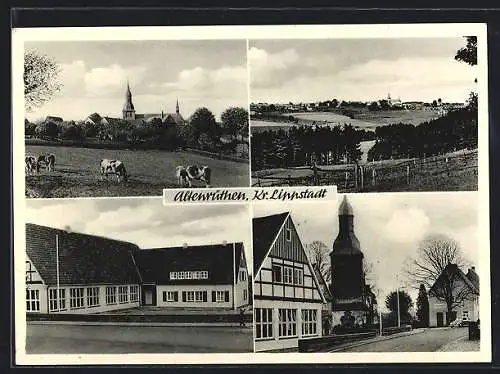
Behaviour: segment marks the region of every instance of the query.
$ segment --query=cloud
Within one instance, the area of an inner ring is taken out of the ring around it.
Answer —
[[[430,220],[424,211],[420,209],[413,208],[405,210],[401,209],[394,212],[392,214],[384,227],[383,233],[388,240],[392,240],[401,243],[411,243],[423,239],[429,228],[430,224]]]
[[[263,49],[260,49],[256,47],[251,47],[248,52],[247,57],[250,68],[251,84],[256,87],[264,87],[271,85],[275,82],[280,82],[280,78],[286,77],[292,68],[298,66],[301,62],[300,56],[295,49],[288,49],[275,53],[269,53]]]

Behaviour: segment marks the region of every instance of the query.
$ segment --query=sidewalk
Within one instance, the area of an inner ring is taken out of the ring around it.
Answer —
[[[463,336],[441,347],[437,352],[459,352],[480,351],[480,340],[468,340],[468,336]]]
[[[343,344],[336,347],[331,350],[326,351],[328,352],[341,352],[348,349],[364,345],[382,341],[389,340],[401,337],[422,333],[426,330],[422,328],[420,329],[415,329],[411,331],[394,334],[386,336],[379,336],[361,341]]]
[[[247,322],[246,326],[240,326],[239,323],[176,323],[167,322],[163,323],[139,322],[97,322],[75,321],[27,321],[27,325],[58,325],[81,326],[115,326],[154,327],[223,327],[239,329],[247,329],[252,330],[253,324]]]

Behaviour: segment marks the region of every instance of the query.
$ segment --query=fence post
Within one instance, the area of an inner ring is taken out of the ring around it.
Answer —
[[[343,188],[347,189],[348,177],[348,171],[346,171],[345,174],[345,187]]]
[[[376,185],[376,181],[375,176],[376,178],[376,171],[374,167],[372,170],[372,186],[375,186]]]
[[[407,184],[410,184],[410,167],[411,166],[407,165],[407,171],[406,169],[407,179]]]
[[[360,174],[361,178],[360,181],[361,185],[361,189],[363,189],[364,183],[364,173],[363,166],[360,166]]]
[[[292,175],[288,174],[288,185],[291,186],[292,178],[291,180],[291,176]]]
[[[356,164],[355,167],[355,171],[354,169],[355,173],[354,172],[355,179],[355,188],[357,191],[358,187],[358,169]]]

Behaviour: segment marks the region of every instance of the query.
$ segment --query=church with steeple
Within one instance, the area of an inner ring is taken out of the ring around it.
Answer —
[[[361,248],[360,242],[356,236],[354,229],[354,211],[345,194],[338,210],[339,232],[333,244],[332,252],[330,253],[331,265],[331,280],[332,278],[331,290],[333,299],[332,304],[332,318],[333,326],[338,325],[346,326],[350,324],[353,325],[361,325],[373,323],[376,300],[370,286],[366,284],[364,265],[364,255]]]
[[[115,122],[124,120],[133,124],[136,125],[146,124],[155,120],[160,121],[166,126],[173,125],[182,125],[186,122],[180,112],[179,101],[176,101],[176,109],[175,113],[164,112],[163,110],[159,113],[137,113],[133,101],[133,97],[129,82],[127,81],[124,104],[122,108],[122,118],[118,118],[103,116],[97,113],[94,113],[88,116],[84,121],[85,123],[89,123],[106,125]]]

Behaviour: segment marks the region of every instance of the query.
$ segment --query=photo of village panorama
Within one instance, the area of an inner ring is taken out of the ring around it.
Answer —
[[[184,206],[166,207],[161,204],[161,198],[122,199],[37,199],[27,201],[26,246],[26,354],[195,353],[226,353],[253,352],[253,337],[252,256],[250,244],[251,220],[248,206]]]
[[[330,203],[260,204],[253,206],[254,332],[255,352],[460,352],[479,351],[480,312],[479,307],[479,274],[475,265],[479,262],[477,222],[477,192],[409,194],[359,194],[339,195],[339,201]]]
[[[24,67],[26,197],[44,198],[130,196],[161,196],[163,188],[192,187],[240,187],[249,185],[249,140],[246,41],[117,41],[25,42]]]
[[[440,38],[395,38],[296,40],[250,40],[249,51],[252,186],[337,185],[339,192],[454,191],[475,191],[478,187],[478,139],[477,36]]]

